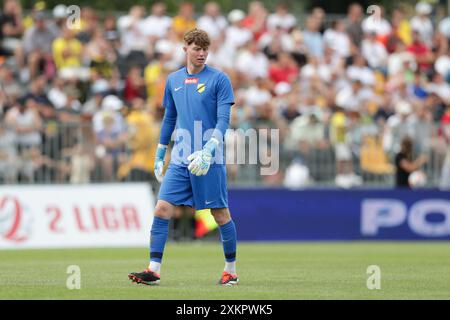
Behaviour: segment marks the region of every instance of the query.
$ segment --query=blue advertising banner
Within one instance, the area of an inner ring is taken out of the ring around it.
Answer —
[[[229,207],[237,228],[239,240],[258,241],[285,240],[386,240],[422,240],[427,239],[450,240],[450,192],[431,190],[376,190],[372,189],[356,190],[340,190],[334,189],[306,190],[296,191],[284,189],[250,189],[230,188],[229,193]]]

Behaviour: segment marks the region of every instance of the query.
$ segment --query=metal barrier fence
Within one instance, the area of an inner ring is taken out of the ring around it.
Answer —
[[[0,184],[23,184],[92,183],[130,181],[150,181],[153,185],[157,185],[152,171],[154,152],[157,142],[158,135],[146,135],[135,128],[128,128],[123,134],[109,133],[95,134],[91,123],[78,124],[47,122],[38,134],[39,138],[31,143],[19,135],[15,135],[3,128],[0,132]],[[393,187],[395,178],[394,155],[384,152],[379,136],[361,136],[361,141],[349,143],[345,145],[332,143],[328,135],[322,144],[296,141],[293,148],[288,146],[289,137],[281,137],[279,142],[279,170],[273,175],[261,176],[261,169],[265,167],[259,160],[256,164],[228,164],[229,186],[277,186],[293,184],[310,187],[354,186]],[[442,142],[439,138],[438,128],[433,128],[430,139],[422,141],[421,147],[428,157],[428,161],[423,170],[427,176],[427,187],[438,187],[442,169],[449,146]],[[243,148],[248,152],[250,142],[242,137],[245,146],[237,144],[227,146],[234,149]],[[350,152],[350,158],[342,160],[342,152]]]

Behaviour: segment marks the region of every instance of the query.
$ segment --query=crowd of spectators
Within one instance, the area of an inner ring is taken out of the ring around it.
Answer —
[[[230,183],[239,182],[240,178],[253,184],[278,185],[297,187],[330,181],[341,187],[357,186],[372,181],[391,181],[394,175],[393,161],[406,135],[414,141],[414,154],[426,154],[428,161],[423,165],[435,176],[442,187],[450,188],[450,17],[439,17],[437,9],[424,1],[412,6],[398,6],[387,14],[381,6],[379,16],[365,14],[365,9],[357,3],[349,5],[347,14],[332,20],[322,8],[316,7],[303,17],[293,15],[287,4],[279,3],[271,13],[261,1],[250,1],[247,12],[237,9],[224,13],[216,2],[209,2],[200,8],[189,2],[182,3],[176,13],[169,15],[163,2],[153,3],[148,13],[142,5],[132,6],[128,13],[120,15],[101,12],[89,7],[82,7],[79,25],[68,23],[66,6],[47,8],[44,1],[38,1],[26,15],[18,0],[5,0],[0,15],[0,181],[8,183],[25,182],[61,182],[84,183],[92,181],[152,180],[154,149],[158,139],[159,126],[164,113],[162,101],[166,76],[184,64],[183,33],[195,27],[208,31],[212,42],[207,63],[226,72],[232,81],[236,99],[231,121],[231,129],[279,129],[279,141],[280,157],[280,170],[276,175],[262,176],[250,166],[228,164]],[[225,137],[228,145],[243,145],[243,137],[232,131]]]

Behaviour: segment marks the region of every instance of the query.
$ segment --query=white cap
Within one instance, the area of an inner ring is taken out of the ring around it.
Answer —
[[[65,18],[67,15],[67,6],[63,4],[58,4],[60,5],[55,6],[53,10],[53,17],[58,19],[61,18]]]
[[[122,100],[120,100],[117,96],[113,95],[109,95],[105,97],[102,102],[102,110],[107,111],[117,111],[121,109],[123,105]]]
[[[228,15],[228,20],[232,23],[234,23],[242,20],[243,18],[244,20],[245,15],[244,11],[237,9],[233,9]]]
[[[412,111],[412,107],[410,103],[406,101],[402,100],[397,103],[395,107],[396,113],[402,114],[405,115],[410,114]]]
[[[415,9],[416,13],[420,14],[424,14],[426,15],[431,13],[432,11],[432,7],[429,3],[425,2],[418,2],[415,7]]]

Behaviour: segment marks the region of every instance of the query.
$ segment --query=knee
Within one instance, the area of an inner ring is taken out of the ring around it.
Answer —
[[[160,218],[166,219],[170,219],[172,217],[173,213],[173,209],[171,205],[166,203],[162,202],[159,201],[156,206],[154,215]]]
[[[219,226],[223,225],[227,223],[231,220],[231,216],[228,210],[229,209],[212,209],[212,214],[216,222]]]

